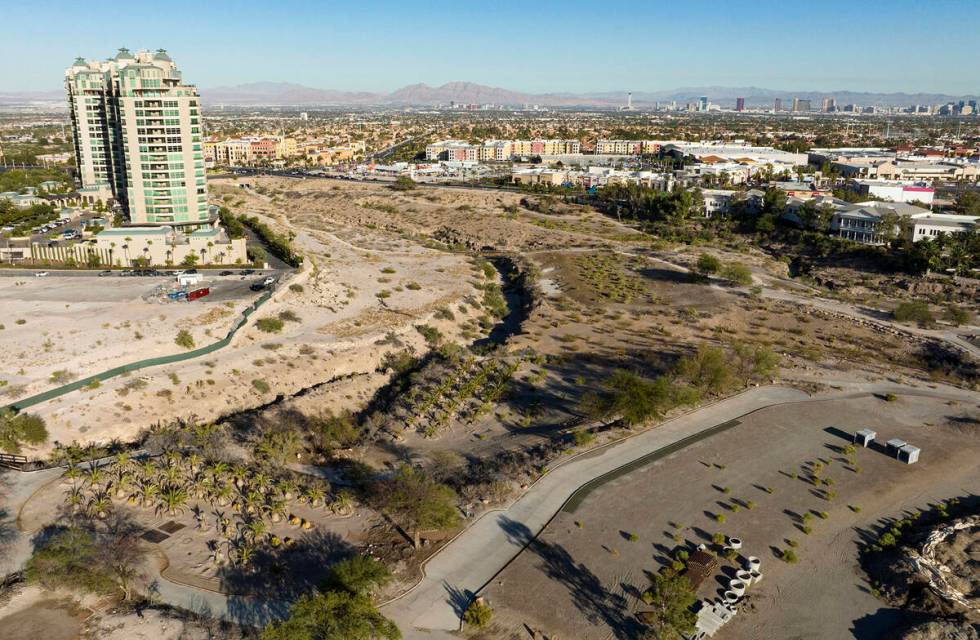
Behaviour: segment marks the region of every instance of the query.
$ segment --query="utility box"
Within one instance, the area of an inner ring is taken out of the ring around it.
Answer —
[[[898,453],[901,448],[907,445],[906,441],[899,439],[893,439],[886,442],[888,453],[898,458]]]
[[[898,449],[897,458],[907,464],[913,464],[917,462],[919,458],[920,450],[919,448],[909,444],[907,444]]]
[[[853,437],[853,443],[859,444],[863,447],[868,447],[875,439],[877,435],[875,431],[868,429],[863,429],[856,432]]]

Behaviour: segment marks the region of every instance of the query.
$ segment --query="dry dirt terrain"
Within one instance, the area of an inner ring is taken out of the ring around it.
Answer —
[[[589,410],[617,370],[676,385],[655,422],[754,385],[781,383],[814,393],[841,382],[890,381],[925,386],[933,379],[974,386],[970,371],[930,357],[925,342],[770,296],[754,284],[794,289],[784,266],[760,253],[668,244],[582,206],[487,190],[422,188],[401,192],[387,186],[344,181],[250,178],[247,187],[228,179],[212,182],[212,200],[288,235],[305,260],[227,348],[199,359],[109,381],[97,389],[76,392],[31,409],[46,419],[52,442],[130,440],[152,425],[180,420],[206,423],[224,417],[230,458],[251,465],[258,432],[295,430],[298,461],[278,461],[274,471],[320,475],[338,487],[336,469],[363,462],[378,472],[413,463],[456,491],[463,520],[509,502],[563,457],[624,436],[629,428],[615,416]],[[745,418],[741,425],[595,491],[576,513],[560,513],[540,541],[516,560],[488,590],[501,637],[521,637],[523,623],[566,638],[605,638],[613,630],[632,633],[638,590],[678,544],[704,541],[719,532],[742,537],[751,553],[764,559],[766,579],[752,597],[753,611],[725,630],[732,638],[754,637],[768,624],[808,630],[808,601],[826,597],[844,626],[867,612],[875,601],[851,573],[852,531],[888,508],[944,497],[948,489],[979,489],[968,470],[977,453],[977,434],[953,419],[976,409],[905,395],[893,402],[871,397],[770,409]],[[346,547],[376,551],[397,573],[387,596],[414,584],[420,562],[454,532],[426,531],[420,553],[368,506],[357,505],[357,514],[317,512],[298,504],[296,514]],[[121,496],[115,502],[152,530],[181,526],[156,545],[176,583],[212,590],[223,581],[207,552],[212,533],[198,531],[191,507],[164,517]],[[923,447],[923,461],[908,468],[876,452],[861,450],[850,469],[841,460],[839,430],[868,426]],[[346,411],[357,436],[339,450],[315,446],[305,428],[325,416]],[[704,251],[751,269],[753,284],[694,278],[687,270]],[[57,482],[30,499],[21,516],[21,530],[36,530],[67,492]],[[24,324],[44,334],[45,314],[64,304],[55,278],[31,287],[56,294]],[[93,314],[117,313],[107,330],[88,318],[79,332],[110,331],[117,341],[128,330],[118,303]],[[817,487],[801,481],[803,466],[823,458],[834,483]],[[824,593],[829,582],[807,581],[814,573],[853,586],[844,600]],[[145,329],[143,341],[174,350],[172,335],[157,325]],[[289,535],[289,524],[277,521],[261,534],[262,545]],[[799,543],[800,565],[775,559],[791,538]],[[828,511],[808,537],[800,530],[807,510]],[[713,378],[700,356],[717,356],[728,373]],[[189,315],[197,344],[204,344],[210,324]],[[254,324],[262,318],[282,318],[282,331],[268,334]],[[831,501],[819,496],[821,489],[839,494]],[[826,545],[836,550],[819,565]],[[38,363],[37,380],[51,374]],[[247,509],[231,528],[245,524]]]
[[[828,640],[846,637],[887,638],[899,615],[875,598],[857,566],[858,549],[869,526],[883,516],[919,509],[949,497],[980,492],[975,462],[980,451],[980,433],[963,416],[976,418],[978,407],[907,395],[892,403],[869,395],[848,400],[807,402],[762,410],[743,418],[735,427],[593,490],[577,508],[560,512],[536,542],[496,578],[485,594],[495,608],[501,637],[521,637],[523,625],[562,637],[582,638],[631,637],[636,628],[634,614],[645,607],[637,596],[649,586],[649,574],[670,563],[677,550],[711,543],[716,533],[743,540],[741,555],[761,558],[764,580],[749,590],[746,608],[716,637],[736,639],[762,638],[768,630],[780,629],[779,637]],[[903,438],[923,448],[921,462],[908,467],[878,450],[858,449],[852,466],[840,450],[849,443],[845,436],[860,428],[875,429],[880,439]],[[719,574],[708,579],[698,591],[702,599],[720,596],[722,581]],[[814,462],[823,461],[820,477],[832,483],[815,486],[803,478]],[[785,563],[779,555],[796,542],[799,564]],[[735,563],[722,559],[722,571],[734,571]]]

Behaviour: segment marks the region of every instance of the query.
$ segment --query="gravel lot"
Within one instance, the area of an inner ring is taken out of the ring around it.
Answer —
[[[779,637],[818,640],[848,637],[886,638],[897,615],[872,596],[856,565],[859,534],[881,518],[926,506],[929,502],[980,490],[976,466],[980,437],[975,426],[955,418],[977,418],[977,408],[930,398],[902,396],[894,403],[867,396],[847,400],[811,402],[764,409],[745,418],[739,426],[605,485],[590,494],[574,513],[560,512],[541,537],[496,579],[485,594],[496,609],[502,637],[519,637],[523,625],[567,638],[627,637],[635,626],[633,613],[644,608],[636,596],[649,585],[645,572],[657,571],[676,547],[708,543],[715,531],[744,540],[743,554],[761,557],[765,579],[750,594],[748,609],[717,636],[723,640],[770,637],[765,630],[780,629]],[[921,462],[909,467],[875,450],[859,450],[856,456],[861,473],[848,470],[833,448],[847,443],[837,434],[867,427],[877,430],[881,441],[899,436],[923,448]],[[821,476],[833,478],[837,498],[829,502],[813,494],[816,487],[793,476],[805,461],[832,460]],[[776,558],[788,538],[798,542],[799,564],[790,565]],[[800,514],[827,511],[828,520],[813,516],[811,535],[801,532]],[[717,575],[702,584],[701,597],[715,597],[720,589]],[[731,511],[732,499],[742,502],[738,512]],[[724,524],[714,518],[724,514]]]

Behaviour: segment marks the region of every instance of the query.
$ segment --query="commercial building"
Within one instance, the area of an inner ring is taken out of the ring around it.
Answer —
[[[807,99],[802,99],[794,97],[792,107],[792,112],[809,112],[811,109],[811,101]]]
[[[199,96],[196,87],[183,82],[180,72],[165,51],[131,53],[123,47],[115,57],[105,61],[87,61],[80,57],[64,73],[79,177],[84,188],[108,185],[115,199],[123,208],[132,223],[181,224],[206,223],[210,217],[207,199]]]
[[[743,97],[740,97],[736,98],[736,112],[740,112],[744,111],[745,105],[745,100]]]
[[[852,184],[857,192],[866,197],[880,198],[887,201],[908,203],[917,202],[928,205],[933,203],[935,189],[925,182],[911,182],[880,180],[855,180]]]

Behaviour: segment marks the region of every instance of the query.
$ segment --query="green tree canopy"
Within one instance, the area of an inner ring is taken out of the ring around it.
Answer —
[[[397,640],[401,638],[401,633],[393,622],[381,614],[370,599],[362,594],[355,594],[345,591],[328,591],[301,596],[290,608],[289,615],[285,620],[271,624],[263,630],[260,636],[261,640]]]
[[[370,556],[358,555],[339,562],[332,567],[323,585],[324,590],[345,591],[351,594],[368,594],[375,589],[384,585],[391,579],[390,573],[385,565]]]
[[[645,636],[645,640],[681,640],[694,631],[697,617],[691,608],[698,598],[686,577],[670,570],[656,575],[650,589],[643,594],[643,600],[652,609],[642,611],[638,617],[649,626]]]
[[[391,476],[378,482],[374,488],[374,500],[382,510],[390,512],[393,516],[402,522],[404,527],[412,532],[415,546],[420,546],[420,531],[428,529],[440,529],[454,527],[459,523],[459,514],[456,507],[457,496],[451,488],[436,481],[423,471],[404,465]]]

